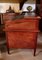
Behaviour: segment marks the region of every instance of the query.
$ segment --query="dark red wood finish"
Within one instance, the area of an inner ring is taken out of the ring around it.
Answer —
[[[39,22],[39,18],[37,17],[29,17],[27,18],[19,19],[12,21],[5,21],[5,27],[6,35],[7,39],[6,37],[8,49],[11,48],[33,48],[34,50],[34,55],[35,55],[37,43],[37,33],[39,32],[38,28]]]

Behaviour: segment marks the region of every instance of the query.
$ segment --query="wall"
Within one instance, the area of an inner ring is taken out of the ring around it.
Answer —
[[[33,7],[32,8],[31,12],[32,10],[33,12],[36,8],[36,0],[27,0],[24,4],[22,8],[22,11],[28,11],[27,8],[29,6]]]
[[[15,12],[22,12],[22,10],[20,10],[20,6],[19,2],[23,1],[25,0],[0,0],[0,13],[5,13],[6,11],[9,7],[10,4],[13,10],[15,10]],[[27,3],[35,3],[36,0],[27,0]],[[2,3],[1,4],[1,2],[2,2]]]
[[[14,11],[17,12],[19,11],[19,3],[0,3],[0,13],[5,13],[8,8],[9,8],[10,5]]]

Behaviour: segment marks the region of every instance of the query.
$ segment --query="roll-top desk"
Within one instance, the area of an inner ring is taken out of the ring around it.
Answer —
[[[34,49],[34,57],[35,55],[37,44],[37,38],[39,30],[38,28],[39,22],[40,17],[36,16],[34,17],[25,17],[21,19],[16,19],[15,21],[15,19],[11,21],[5,21],[5,26],[6,38],[7,42],[8,52],[9,54],[9,48],[30,48]]]

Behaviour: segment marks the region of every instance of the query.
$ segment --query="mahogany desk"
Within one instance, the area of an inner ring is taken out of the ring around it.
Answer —
[[[37,44],[37,38],[39,30],[38,28],[39,24],[39,19],[41,18],[36,16],[34,17],[26,17],[21,19],[17,19],[12,21],[5,21],[5,29],[4,29],[6,33],[6,38],[7,42],[8,54],[9,52],[9,48],[26,48],[24,49],[29,48],[35,49],[34,50],[34,57],[35,55]]]

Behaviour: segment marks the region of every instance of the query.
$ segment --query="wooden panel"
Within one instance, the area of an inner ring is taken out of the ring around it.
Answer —
[[[12,3],[14,2],[15,3],[19,2],[19,0],[0,0],[0,4],[2,2],[3,3],[7,2]]]
[[[0,2],[5,2],[3,3],[8,2],[13,2],[15,3],[20,2],[24,2],[28,0],[0,0]],[[32,2],[33,0],[29,0]],[[37,0],[34,0],[35,1]]]
[[[36,40],[37,42],[36,36],[37,38],[37,34],[38,30],[37,32],[38,28],[38,19],[36,18],[31,17],[33,18],[28,17],[30,18],[25,19],[27,18],[22,19],[18,19],[13,21],[6,21],[5,23],[5,27],[6,31],[7,41],[8,43],[6,44],[9,44],[9,48],[35,48],[36,45],[35,44]]]
[[[11,21],[6,23],[6,29],[10,30],[8,31],[13,30],[37,30],[38,28],[38,20],[33,20],[35,21],[32,20],[28,21],[30,20],[25,21],[25,19],[20,19],[23,21],[19,22],[20,21],[16,22],[13,21],[12,23]]]
[[[25,2],[27,0],[0,0],[0,2],[5,2],[3,3],[8,2],[15,2],[15,3],[19,2],[23,2],[24,1]]]
[[[34,19],[30,18],[24,19],[26,18],[22,19],[19,19],[11,21],[7,21],[5,22],[6,26],[6,30],[10,31],[13,30],[38,30],[38,21],[39,23],[38,19],[34,18],[36,19],[32,18]]]
[[[35,47],[35,43],[36,39],[35,41],[36,35],[36,33],[28,32],[9,32],[7,33],[8,35],[8,39],[9,47],[12,48],[34,48]],[[10,39],[10,37],[11,37],[11,38]]]

